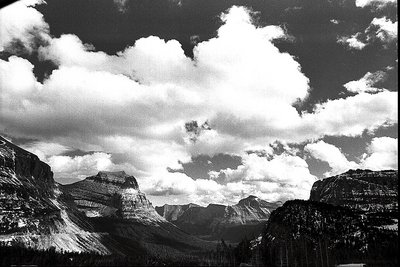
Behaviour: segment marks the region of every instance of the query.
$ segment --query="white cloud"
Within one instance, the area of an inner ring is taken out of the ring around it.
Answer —
[[[380,18],[374,18],[371,22],[369,26],[362,32],[358,32],[350,36],[346,36],[338,37],[337,42],[343,44],[347,46],[351,49],[361,50],[372,43],[379,41],[385,49],[386,48],[393,43],[397,42],[397,21],[393,22],[385,17]]]
[[[316,177],[309,173],[308,165],[305,160],[299,157],[283,153],[272,158],[260,157],[253,153],[243,157],[243,164],[234,169],[227,169],[221,170],[218,174],[214,171],[209,177],[214,178],[218,175],[225,175],[228,182],[226,187],[236,190],[245,189],[247,184],[246,193],[252,192],[257,195],[272,201],[292,199],[295,198],[300,199],[304,199],[308,198],[310,189]]]
[[[358,7],[375,6],[379,8],[380,8],[390,3],[396,4],[397,2],[397,0],[356,0],[355,4],[356,4],[357,8]]]
[[[113,170],[113,164],[111,159],[111,155],[106,153],[100,152],[89,154],[82,156],[76,156],[74,157],[57,155],[59,156],[52,156],[47,159],[47,162],[51,167],[56,179],[69,179],[73,178],[82,179],[95,174],[99,171],[109,171]]]
[[[355,162],[347,160],[347,159],[340,150],[340,149],[333,145],[326,143],[323,141],[316,142],[318,143],[307,144],[304,149],[306,151],[313,157],[317,159],[328,163],[331,168],[331,170],[323,175],[327,176],[331,176],[343,173],[350,169],[356,169],[359,165]]]
[[[375,137],[367,147],[367,152],[361,158],[359,162],[349,161],[339,148],[331,144],[326,143],[323,141],[319,141],[316,143],[307,144],[304,150],[308,152],[313,157],[317,159],[328,163],[332,170],[324,174],[326,177],[336,175],[345,172],[350,169],[370,169],[376,171],[390,169],[398,169],[398,142],[397,138],[383,137]]]
[[[285,198],[306,198],[313,179],[304,160],[288,153],[270,159],[244,154],[244,151],[264,147],[277,139],[290,142],[300,142],[325,135],[360,135],[364,130],[397,122],[397,92],[382,91],[373,95],[365,93],[343,99],[330,100],[317,106],[313,112],[299,115],[292,104],[307,97],[309,88],[308,79],[301,71],[299,63],[287,53],[281,53],[271,41],[275,38],[282,38],[284,31],[276,26],[258,27],[254,25],[247,9],[234,7],[222,16],[223,24],[219,29],[215,38],[198,43],[194,50],[194,59],[186,57],[180,44],[175,40],[166,41],[154,36],[137,40],[134,45],[114,55],[95,50],[92,45],[84,44],[75,35],[64,35],[50,40],[39,51],[42,58],[51,60],[59,66],[41,83],[36,81],[31,62],[14,56],[0,61],[2,98],[0,131],[6,130],[10,135],[41,138],[52,144],[61,144],[72,149],[107,151],[74,157],[61,156],[56,148],[40,148],[58,177],[81,177],[91,175],[102,169],[124,168],[128,172],[135,175],[148,193],[183,194],[189,199],[204,201],[210,196],[205,193],[218,188],[218,193],[213,193],[216,201],[230,201],[243,196],[243,192],[253,193],[270,200]],[[235,170],[225,170],[230,181],[225,185],[219,185],[213,180],[195,180],[178,173],[167,173],[166,168],[181,169],[179,161],[187,163],[193,155],[219,153],[244,155],[246,162]],[[184,127],[185,121],[209,122],[211,129],[202,131],[192,143]]]
[[[338,38],[338,43],[341,43],[347,46],[351,49],[362,50],[367,44],[363,42],[358,39],[361,35],[361,33],[357,33],[349,37],[347,36],[345,36]]]
[[[387,74],[382,71],[378,71],[373,73],[369,72],[364,75],[361,79],[355,81],[351,81],[343,85],[350,92],[359,93],[363,92],[372,93],[383,91],[383,89],[381,89],[374,87],[373,86],[379,82],[383,81],[387,78]]]
[[[119,11],[123,13],[126,12],[126,11],[128,7],[128,0],[113,0],[113,1],[115,5],[118,10]]]
[[[27,52],[31,52],[37,44],[38,39],[47,40],[50,38],[48,34],[49,30],[49,25],[43,20],[43,15],[34,8],[32,8],[36,5],[44,3],[42,0],[21,0],[2,8],[0,11],[0,52],[5,50],[14,51],[13,43],[17,41],[22,45]]]
[[[375,137],[372,141],[368,148],[368,153],[364,154],[360,165],[364,168],[373,170],[398,169],[398,138],[382,137]]]
[[[384,43],[389,43],[397,40],[397,27],[398,22],[393,22],[385,17],[381,17],[383,18],[374,18],[371,23],[369,27],[370,28],[365,31],[368,31],[374,27],[378,27],[375,29],[375,33],[376,37],[382,41]]]
[[[47,162],[49,158],[47,157],[60,155],[70,150],[70,148],[57,143],[55,143],[39,141],[40,142],[35,142],[20,146],[24,149],[38,156],[41,161]]]
[[[324,133],[327,135],[335,135],[354,136],[361,135],[364,130],[374,130],[383,124],[392,125],[397,122],[398,118],[397,107],[397,92],[384,91],[374,94],[362,93],[342,99],[331,100],[316,106],[313,113],[303,114],[302,123],[297,130],[301,133],[303,130],[306,134],[310,134],[310,128],[312,132],[308,139],[314,138],[318,133]]]

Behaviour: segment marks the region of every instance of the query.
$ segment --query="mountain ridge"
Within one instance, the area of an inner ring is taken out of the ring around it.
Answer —
[[[222,239],[232,242],[238,242],[246,236],[248,237],[258,235],[267,221],[271,212],[282,204],[281,202],[268,202],[257,197],[251,195],[243,199],[234,205],[229,205],[215,204],[211,203],[205,207],[197,205],[192,205],[188,204],[182,205],[167,205],[156,207],[156,211],[162,216],[188,233],[198,236],[207,240],[218,240]]]

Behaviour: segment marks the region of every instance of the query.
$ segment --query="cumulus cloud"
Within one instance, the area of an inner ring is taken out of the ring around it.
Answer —
[[[327,143],[323,141],[319,141],[319,142],[306,145],[304,149],[307,152],[313,157],[317,159],[328,163],[331,168],[331,170],[323,175],[327,176],[331,176],[339,174],[345,172],[350,169],[354,169],[358,167],[358,164],[355,162],[347,160],[347,159],[340,150],[340,149],[333,145]]]
[[[28,60],[13,56],[0,61],[1,75],[1,130],[11,135],[47,139],[49,148],[36,146],[54,169],[58,177],[91,175],[99,170],[123,168],[136,176],[147,192],[154,195],[184,195],[193,200],[206,201],[206,193],[218,188],[215,199],[222,202],[243,196],[243,192],[252,193],[269,200],[284,198],[306,198],[314,177],[309,173],[307,163],[293,153],[285,153],[279,156],[263,157],[254,153],[248,155],[244,151],[257,150],[278,139],[290,142],[300,142],[325,135],[359,135],[365,130],[397,122],[397,92],[382,91],[375,94],[364,92],[342,99],[329,100],[316,106],[312,112],[299,114],[292,104],[307,98],[309,90],[309,80],[302,72],[299,64],[289,53],[282,53],[273,43],[274,39],[283,37],[285,31],[277,26],[258,27],[253,23],[250,10],[234,6],[220,17],[223,23],[214,38],[196,43],[193,59],[186,56],[179,42],[175,40],[166,41],[154,36],[139,39],[131,46],[113,56],[97,50],[91,44],[84,44],[76,35],[64,35],[51,39],[39,49],[41,59],[52,60],[58,67],[40,84],[33,75],[33,66]],[[189,162],[192,156],[203,154],[213,155],[220,153],[243,155],[244,163],[236,169],[220,171],[226,176],[226,183],[219,185],[216,180],[194,180],[179,172],[171,173],[166,169],[182,169],[181,162]],[[56,148],[49,149],[50,144],[62,144],[72,149],[108,151],[73,157],[62,156]],[[194,121],[198,122],[197,127],[184,127]]]
[[[381,44],[384,48],[388,48],[392,44],[397,42],[397,21],[393,22],[389,19],[385,17],[380,18],[374,18],[371,22],[369,26],[362,32],[358,32],[350,36],[343,36],[338,38],[337,42],[343,44],[351,49],[362,50],[368,45],[375,43]]]
[[[34,8],[35,5],[42,4],[45,2],[41,0],[21,0],[7,6],[0,10],[0,19],[1,23],[0,28],[0,52],[4,51],[19,52],[18,50],[23,50],[23,52],[32,52],[37,46],[39,41],[45,41],[50,39],[49,32],[49,25],[43,20],[43,15]]]
[[[383,125],[392,125],[397,122],[398,118],[397,105],[397,92],[392,92],[384,90],[384,91],[374,94],[362,93],[342,99],[331,100],[315,106],[314,113],[303,114],[302,123],[298,130],[299,132],[303,131],[306,133],[311,129],[313,134],[309,136],[309,140],[319,132],[328,135],[333,135],[356,136],[361,135],[364,130],[372,131]]]
[[[372,72],[368,72],[360,79],[355,81],[351,81],[345,84],[344,83],[344,87],[350,92],[357,93],[367,92],[368,93],[374,93],[379,92],[384,90],[384,89],[377,88],[373,86],[387,79],[388,74],[387,76],[386,72],[382,71],[376,71],[378,72],[370,73]]]
[[[375,36],[375,37],[382,41],[384,43],[390,43],[396,41],[397,41],[397,31],[398,25],[397,27],[398,22],[397,21],[393,22],[385,17],[381,17],[383,18],[374,18],[371,23],[369,27],[370,28],[367,28],[366,32],[373,32],[374,30]]]
[[[369,169],[373,170],[398,169],[398,142],[397,138],[385,137],[375,137],[367,147],[367,153],[363,154],[358,162],[349,161],[339,148],[331,144],[329,144],[323,141],[319,141],[315,143],[307,144],[304,149],[307,152],[314,158],[328,163],[331,169],[331,170],[324,174],[326,177],[336,175],[344,172],[350,169]]]
[[[343,36],[339,38],[338,39],[338,43],[344,44],[345,45],[351,49],[362,50],[367,44],[360,40],[358,39],[361,37],[362,33],[357,33],[348,37],[350,36]]]
[[[389,4],[397,4],[397,0],[356,0],[355,3],[357,7],[364,7],[371,6],[375,6],[379,8],[381,8]]]
[[[89,154],[82,156],[76,156],[74,157],[58,155],[59,156],[52,156],[47,159],[47,162],[51,167],[56,179],[83,179],[87,177],[95,174],[99,171],[108,171],[113,170],[113,164],[111,159],[111,155],[106,153],[100,152],[94,152],[96,153]]]
[[[397,138],[385,137],[374,137],[371,142],[367,148],[368,153],[364,154],[360,165],[364,168],[373,170],[398,169],[398,142]]]
[[[309,173],[308,165],[305,160],[297,156],[291,155],[284,153],[280,155],[276,155],[271,158],[259,156],[253,153],[243,157],[243,164],[234,169],[225,169],[218,172],[211,172],[209,177],[216,179],[222,175],[226,178],[228,188],[234,184],[238,186],[241,184],[247,184],[251,187],[257,185],[258,192],[254,192],[254,187],[252,191],[258,195],[262,195],[268,199],[274,201],[291,199],[295,198],[300,199],[308,198],[309,191],[316,177]],[[246,186],[242,186],[244,190]]]
[[[39,142],[35,142],[23,145],[22,148],[38,156],[40,160],[47,162],[49,157],[53,156],[57,156],[69,151],[71,149],[58,143],[57,143],[38,141]]]

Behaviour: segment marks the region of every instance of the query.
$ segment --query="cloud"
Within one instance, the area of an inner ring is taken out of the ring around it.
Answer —
[[[379,8],[381,8],[386,5],[391,4],[397,4],[397,0],[356,0],[355,3],[356,6],[359,7],[375,6]]]
[[[204,203],[210,196],[206,194],[216,188],[215,201],[232,201],[243,196],[243,192],[252,193],[271,200],[294,198],[306,198],[313,180],[305,161],[293,153],[264,157],[255,153],[249,155],[244,151],[259,150],[278,139],[284,142],[302,142],[328,135],[361,135],[365,129],[372,129],[397,122],[397,92],[382,91],[372,95],[366,91],[347,98],[330,100],[315,106],[314,110],[300,114],[292,104],[307,98],[309,91],[309,79],[302,73],[300,64],[290,54],[280,52],[272,40],[284,37],[284,30],[277,26],[260,27],[254,24],[249,10],[241,7],[233,7],[221,16],[222,24],[214,38],[196,43],[192,58],[186,56],[179,42],[175,40],[166,41],[154,36],[139,39],[131,46],[113,55],[97,50],[91,44],[85,44],[75,35],[64,35],[51,39],[39,49],[40,57],[54,62],[58,66],[41,84],[36,80],[32,65],[28,60],[13,56],[0,61],[1,75],[1,97],[0,130],[12,136],[37,138],[48,143],[45,147],[36,146],[54,169],[57,177],[80,177],[91,175],[102,169],[123,169],[136,176],[147,193],[159,196],[163,194],[180,195]],[[227,177],[223,185],[212,179],[192,179],[180,172],[170,173],[167,169],[182,169],[182,163],[190,162],[192,157],[200,154],[215,155],[219,153],[243,156],[244,163],[236,169],[220,171]],[[79,149],[85,151],[106,151],[73,157],[63,156],[57,144],[69,149]],[[194,121],[198,122],[196,127],[184,127]]]
[[[398,142],[397,138],[385,137],[375,137],[367,147],[367,153],[364,153],[360,158],[359,162],[349,161],[339,148],[331,144],[326,143],[323,141],[319,141],[315,143],[307,144],[304,149],[307,152],[314,158],[328,163],[331,168],[331,171],[324,173],[325,177],[336,175],[344,172],[350,169],[368,169],[375,170],[398,169]]]
[[[57,156],[69,151],[70,151],[70,148],[57,143],[55,143],[39,141],[40,142],[35,142],[23,145],[21,147],[26,150],[38,156],[40,160],[47,162],[49,157],[53,156]]]
[[[375,34],[376,38],[380,39],[383,43],[390,43],[396,41],[397,41],[397,27],[398,22],[393,22],[385,17],[381,17],[383,18],[374,18],[371,23],[369,27],[367,28],[366,32],[374,31],[375,29]]]
[[[34,8],[34,6],[45,3],[41,0],[21,0],[7,6],[0,10],[0,19],[1,23],[0,28],[0,52],[4,51],[17,52],[31,52],[38,46],[38,42],[42,42],[50,39],[49,32],[49,25],[43,20],[43,15]]]
[[[398,139],[389,137],[376,137],[372,139],[370,144],[367,148],[368,153],[364,154],[360,165],[364,168],[373,170],[398,169]]]
[[[338,38],[338,43],[344,44],[345,45],[351,49],[362,50],[367,44],[362,41],[359,40],[360,36],[361,38],[362,33],[356,33],[356,34],[349,36],[351,37],[345,36]]]
[[[307,152],[313,157],[317,159],[328,163],[331,168],[331,170],[323,175],[327,176],[325,177],[336,175],[345,172],[350,169],[356,169],[358,166],[357,162],[349,161],[347,159],[340,150],[340,149],[333,145],[327,143],[323,141],[318,141],[317,143],[307,144],[304,149]]]
[[[291,199],[295,198],[300,199],[304,199],[308,198],[309,191],[316,177],[309,173],[308,165],[305,160],[299,157],[284,153],[271,158],[265,157],[261,157],[255,154],[250,154],[243,157],[243,164],[234,169],[227,168],[218,172],[211,172],[209,177],[216,179],[222,175],[226,178],[228,188],[234,184],[243,188],[246,183],[256,195],[262,195],[266,198],[274,201]]]
[[[70,178],[82,179],[95,174],[99,171],[109,171],[113,170],[113,164],[111,159],[111,155],[106,153],[100,152],[89,154],[82,156],[77,156],[73,157],[65,156],[57,155],[59,156],[52,156],[47,159],[47,162],[51,167],[56,179],[72,179]]]
[[[397,108],[397,92],[392,92],[384,90],[384,91],[374,94],[362,93],[342,99],[330,100],[316,106],[313,113],[309,113],[303,114],[302,122],[298,129],[298,133],[306,135],[310,134],[308,140],[319,133],[325,133],[325,135],[333,135],[356,136],[361,135],[364,130],[372,131],[383,125],[392,125],[397,122],[398,115]]]
[[[344,83],[344,87],[350,92],[357,93],[367,92],[368,93],[374,93],[383,91],[383,89],[377,88],[373,86],[377,84],[377,83],[382,82],[387,79],[388,74],[387,76],[386,72],[382,71],[376,71],[378,72],[370,73],[372,72],[367,72],[362,78],[356,81],[351,81],[345,84]]]
[[[113,1],[115,5],[118,10],[119,11],[123,13],[127,11],[128,7],[128,2],[130,1],[126,0],[113,0]]]
[[[362,32],[358,32],[350,36],[343,36],[338,38],[336,42],[343,44],[351,49],[362,50],[368,45],[375,43],[381,44],[384,48],[388,48],[391,45],[397,43],[397,21],[393,22],[389,19],[385,17],[381,18],[374,18],[371,22],[369,26]]]

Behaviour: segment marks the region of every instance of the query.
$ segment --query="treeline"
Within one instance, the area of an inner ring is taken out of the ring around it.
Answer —
[[[183,256],[171,255],[167,258],[144,252],[129,256],[123,255],[101,255],[94,253],[59,252],[53,248],[41,251],[17,246],[8,247],[0,245],[0,266],[23,265],[52,266],[257,266],[280,267],[286,266],[303,267],[311,266],[320,267],[328,267],[343,263],[352,263],[357,262],[366,263],[368,267],[398,266],[398,241],[396,235],[387,235],[383,236],[377,235],[375,240],[363,251],[357,250],[352,242],[339,244],[327,238],[314,239],[306,236],[293,237],[284,239],[280,238],[269,239],[265,238],[258,244],[246,238],[236,245],[227,244],[223,239],[217,243],[214,250],[200,252],[195,255],[187,255]]]
[[[116,254],[108,255],[102,255],[95,253],[90,253],[84,252],[80,253],[74,252],[56,251],[55,247],[45,250],[38,250],[17,246],[6,246],[0,245],[0,266],[21,266],[26,265],[49,266],[195,266],[199,265],[199,258],[178,257],[174,257],[170,259],[160,259],[154,256],[149,255],[145,253],[140,253],[140,255],[129,256]]]

